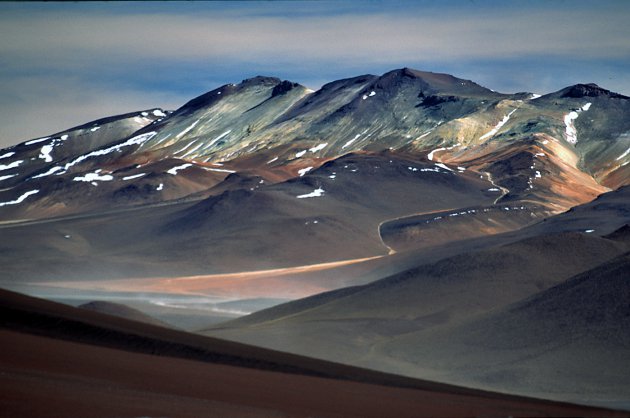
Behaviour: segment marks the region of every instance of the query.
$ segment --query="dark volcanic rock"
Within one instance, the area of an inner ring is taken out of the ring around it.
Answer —
[[[608,96],[610,98],[628,99],[629,97],[604,89],[593,83],[587,84],[577,84],[573,86],[564,89],[564,93],[562,97],[576,98]]]

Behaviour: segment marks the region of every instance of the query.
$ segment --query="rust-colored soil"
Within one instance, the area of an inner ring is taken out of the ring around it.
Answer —
[[[376,417],[547,416],[624,416],[612,411],[490,393],[384,374],[179,332],[0,291],[0,417],[244,417],[265,416]]]

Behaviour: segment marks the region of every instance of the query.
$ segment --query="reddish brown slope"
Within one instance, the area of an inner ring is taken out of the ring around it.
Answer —
[[[25,417],[66,416],[96,417],[157,416],[195,417],[204,416],[359,416],[364,417],[405,416],[624,416],[616,412],[476,391],[378,373],[178,332],[76,309],[7,292],[0,290],[0,347],[0,415]],[[317,377],[313,374],[326,375],[330,378]],[[109,344],[118,348],[105,348]]]

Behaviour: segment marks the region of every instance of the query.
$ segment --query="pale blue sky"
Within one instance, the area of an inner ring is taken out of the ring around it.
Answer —
[[[450,73],[502,92],[530,91],[543,94],[580,82],[591,82],[630,96],[630,2],[626,1],[386,1],[360,1],[157,2],[0,3],[0,146],[9,145],[105,116],[157,106],[173,109],[195,96],[222,85],[260,74],[276,76],[316,88],[326,82],[366,73],[378,74],[405,66],[423,70]]]

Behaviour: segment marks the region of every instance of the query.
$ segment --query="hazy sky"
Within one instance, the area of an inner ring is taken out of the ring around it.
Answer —
[[[316,88],[329,81],[367,73],[376,74],[403,67],[454,74],[501,92],[550,92],[578,82],[591,82],[630,96],[630,1],[482,1],[372,1],[154,2],[0,3],[0,147],[59,131],[101,117],[153,107],[175,109],[192,98],[218,86],[258,75],[272,75]]]

